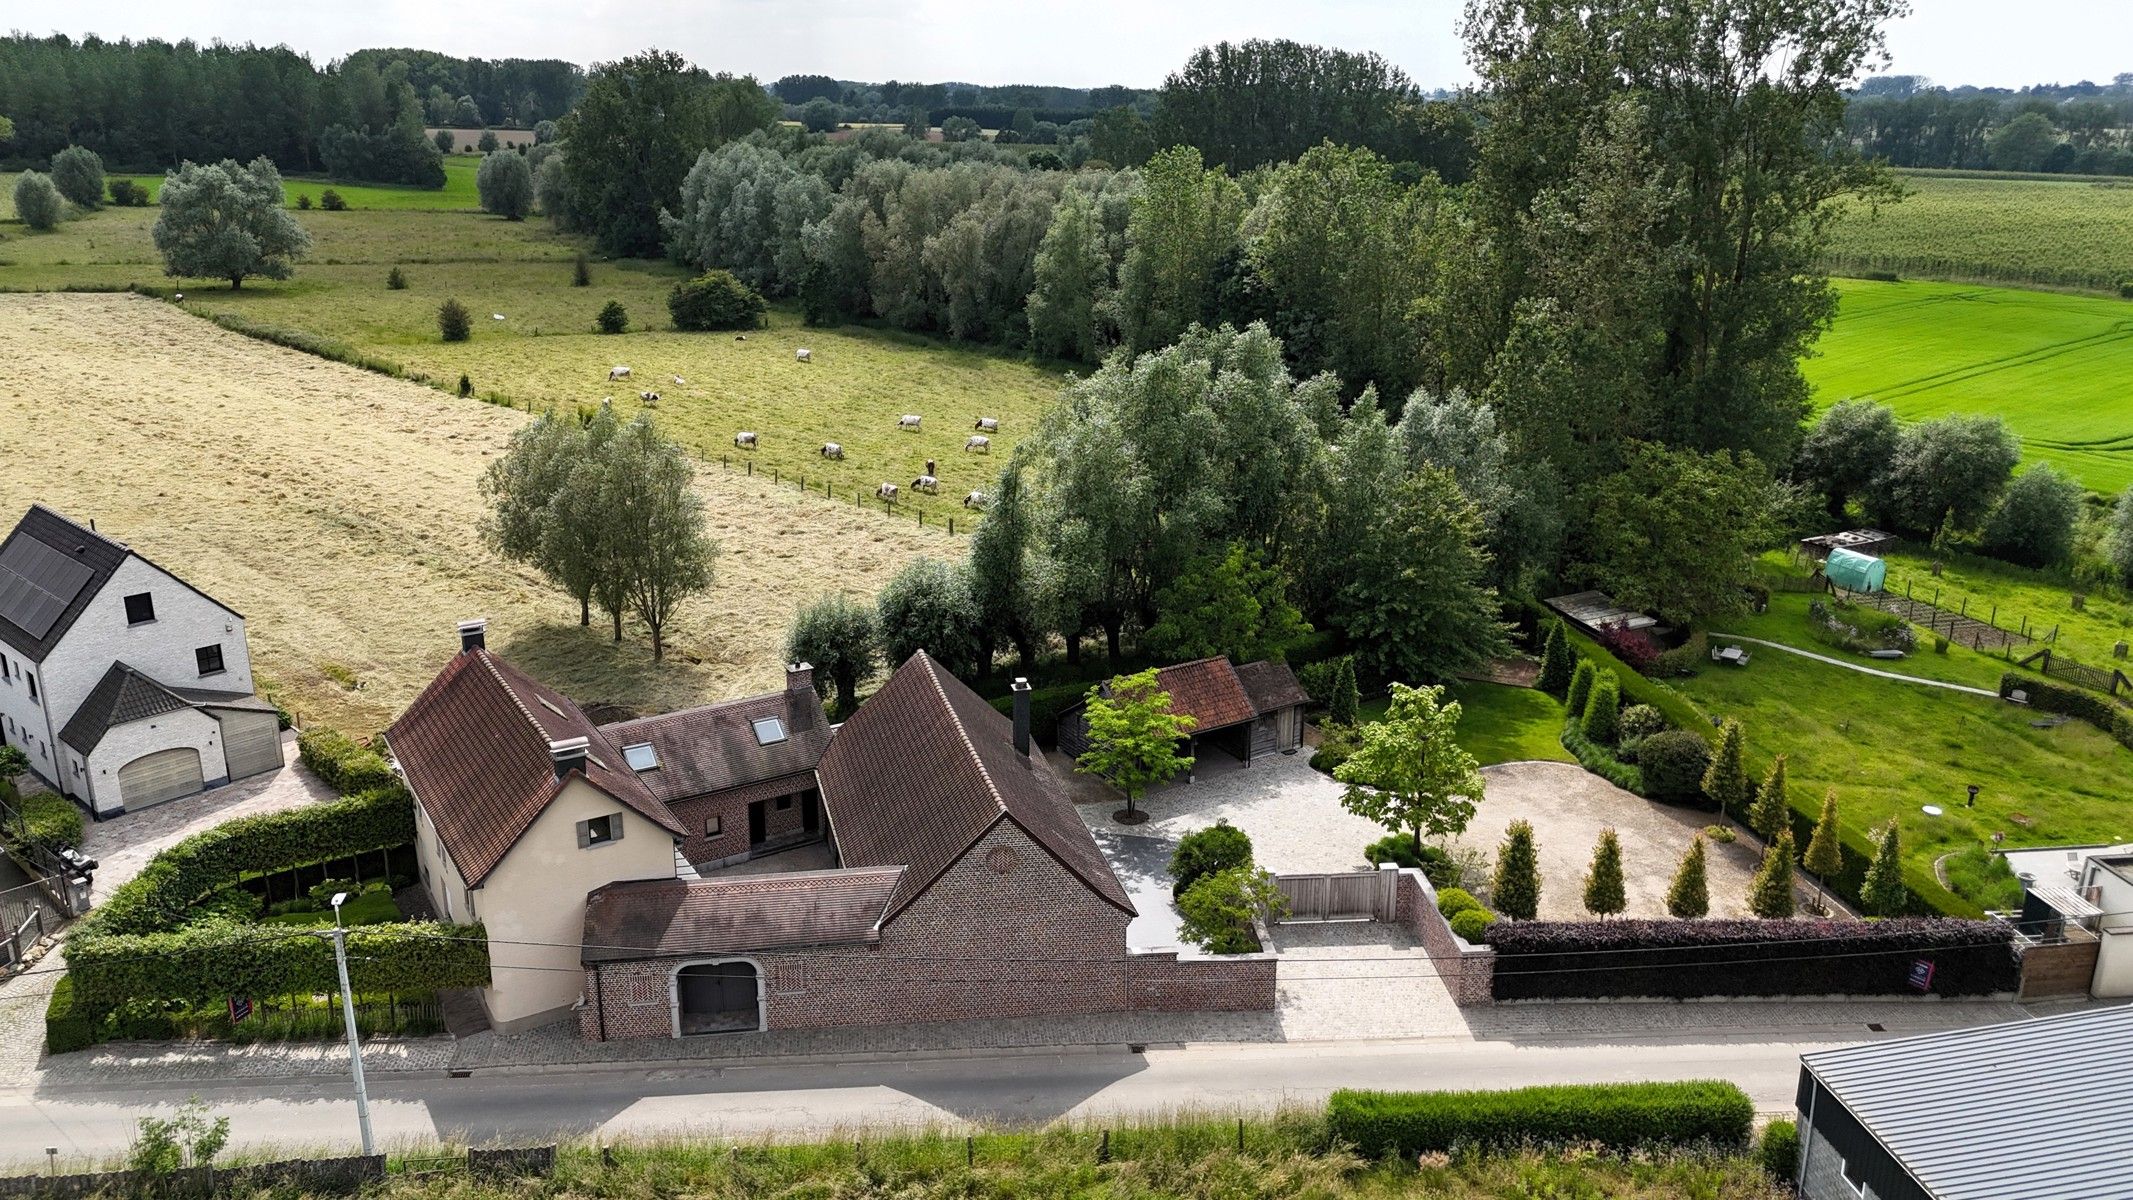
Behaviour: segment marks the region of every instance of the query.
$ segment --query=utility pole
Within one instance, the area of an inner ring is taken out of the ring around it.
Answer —
[[[335,921],[332,937],[336,958],[344,1019],[350,1055],[350,1063],[354,1083],[363,1154],[367,1157],[375,1154],[373,1136],[349,978],[345,944],[345,930],[341,922],[341,907],[349,896],[344,892],[335,894],[331,900]]]

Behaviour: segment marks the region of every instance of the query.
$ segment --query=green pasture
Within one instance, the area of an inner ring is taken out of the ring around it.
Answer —
[[[1931,554],[1903,551],[1884,556],[1889,564],[1888,589],[1904,593],[1992,622],[2004,628],[2025,629],[2037,640],[2012,652],[2018,658],[2048,646],[2080,662],[2100,667],[2119,666],[2133,672],[2133,663],[2119,662],[2113,652],[2118,641],[2133,642],[2133,599],[2120,591],[2085,590],[2079,611],[2072,604],[2073,588],[2051,573],[1968,555],[1942,554],[1940,576],[1931,574]]]
[[[300,196],[308,195],[315,206],[328,187],[338,192],[351,209],[358,211],[386,210],[417,211],[476,210],[479,206],[476,184],[480,156],[448,156],[444,161],[446,183],[440,190],[406,186],[344,183],[313,175],[284,176],[285,203],[295,208]],[[109,171],[106,179],[130,178],[149,192],[152,205],[159,196],[164,174]],[[11,222],[15,219],[12,196],[17,173],[0,173],[0,221]]]
[[[1841,273],[1890,272],[1905,278],[1945,279],[2116,292],[2122,282],[2133,280],[2133,179],[2074,179],[1986,177],[1904,173],[1900,176],[1910,194],[1894,205],[1852,208],[1833,224],[1826,266]]]
[[[358,206],[355,211],[297,213],[314,246],[290,281],[253,280],[237,291],[220,282],[166,279],[149,234],[155,209],[106,209],[37,235],[15,225],[0,227],[0,289],[122,288],[134,285],[183,294],[187,310],[322,344],[349,360],[381,364],[451,391],[464,373],[478,400],[537,410],[611,403],[626,416],[641,411],[640,391],[658,392],[656,415],[670,434],[712,462],[790,480],[870,505],[880,483],[899,484],[898,512],[963,517],[962,496],[989,486],[1017,439],[1028,434],[1064,379],[1063,372],[1014,356],[871,327],[809,328],[791,310],[773,310],[767,328],[746,334],[676,332],[666,314],[666,293],[687,274],[671,263],[633,260],[593,262],[589,288],[571,284],[579,243],[538,220],[509,222],[475,211],[379,211]],[[467,306],[476,321],[471,341],[445,345],[436,334],[436,309],[449,297]],[[594,317],[612,299],[629,312],[630,333],[600,335]],[[979,416],[999,419],[989,455],[964,451]],[[915,496],[909,484],[934,461],[939,494]],[[896,421],[907,412],[923,417],[921,433],[901,432]],[[823,460],[818,448],[833,440],[845,448],[842,462]],[[741,430],[759,434],[753,453],[732,445]],[[389,290],[386,275],[400,266],[408,286]],[[609,369],[631,366],[631,378],[609,385]]]
[[[1952,413],[2000,414],[2022,441],[2026,460],[2051,462],[2095,490],[2113,493],[2133,481],[2133,303],[2113,299],[1942,283],[1842,281],[1838,317],[1803,368],[1821,406],[1848,398],[1868,398],[1890,405],[1905,421],[1924,420]]]

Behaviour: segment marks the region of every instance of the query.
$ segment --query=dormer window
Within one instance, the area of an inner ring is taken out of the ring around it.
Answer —
[[[151,593],[143,592],[124,596],[124,602],[128,624],[136,625],[155,621],[155,613]]]
[[[775,716],[756,718],[751,724],[759,745],[768,746],[781,743],[787,739],[787,733],[782,719]]]
[[[632,770],[640,772],[655,770],[660,766],[655,748],[649,743],[634,744],[623,747],[623,754],[626,762]]]

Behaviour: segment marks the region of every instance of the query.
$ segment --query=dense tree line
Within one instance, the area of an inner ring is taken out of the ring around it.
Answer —
[[[1867,81],[1851,98],[1845,117],[1845,133],[1862,152],[1901,167],[1984,169],[2037,172],[2133,175],[2133,73],[2126,73],[2106,85],[2045,86],[2020,90],[1937,87],[1916,76],[1886,76]]]
[[[459,58],[427,50],[394,48],[357,50],[342,65],[343,70],[368,64],[382,72],[391,62],[405,63],[409,82],[421,97],[428,124],[438,126],[532,128],[543,120],[558,120],[574,106],[585,87],[585,72],[577,64],[561,60]]]
[[[88,148],[123,170],[160,170],[191,162],[267,158],[283,171],[325,171],[340,177],[441,187],[443,176],[436,147],[422,134],[425,123],[483,123],[531,113],[560,113],[577,95],[577,68],[568,63],[466,60],[417,51],[363,51],[324,69],[285,47],[236,46],[15,35],[0,39],[0,106],[17,128],[0,155],[38,163],[72,144]],[[449,114],[436,102],[448,83],[482,92],[465,113],[458,102],[472,91],[451,92]]]

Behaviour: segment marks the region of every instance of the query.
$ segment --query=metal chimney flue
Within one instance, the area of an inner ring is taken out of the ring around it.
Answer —
[[[550,741],[549,747],[555,775],[559,780],[567,777],[573,771],[585,773],[589,756],[589,739],[582,736],[562,740]]]
[[[485,644],[486,618],[478,618],[459,622],[457,626],[462,653],[484,648]]]
[[[1013,702],[1013,737],[1016,750],[1026,759],[1031,753],[1031,686],[1025,677],[1016,677],[1011,687]]]

